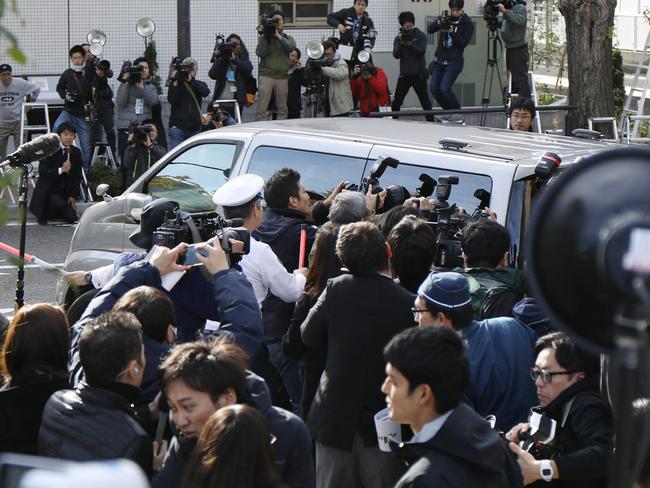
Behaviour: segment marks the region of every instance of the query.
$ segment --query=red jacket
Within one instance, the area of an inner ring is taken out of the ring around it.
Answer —
[[[380,106],[390,106],[391,104],[388,88],[388,80],[382,68],[376,67],[376,75],[366,80],[361,76],[355,78],[350,81],[352,92],[354,97],[358,98],[360,111],[362,116],[366,116],[371,112],[376,112]]]

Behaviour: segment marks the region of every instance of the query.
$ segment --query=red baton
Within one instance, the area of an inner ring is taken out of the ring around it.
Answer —
[[[303,269],[305,261],[306,246],[307,236],[307,228],[306,224],[301,224],[300,233],[300,246],[299,259],[299,263],[298,267]]]

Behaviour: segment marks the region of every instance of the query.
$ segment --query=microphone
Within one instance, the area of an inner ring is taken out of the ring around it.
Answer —
[[[0,169],[6,166],[17,167],[22,166],[49,156],[57,151],[60,146],[60,140],[58,135],[54,133],[49,133],[38,137],[22,145],[15,151],[7,156],[5,160],[0,163]]]

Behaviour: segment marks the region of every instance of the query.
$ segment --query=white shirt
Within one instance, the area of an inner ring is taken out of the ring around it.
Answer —
[[[251,237],[250,242],[250,252],[241,259],[240,265],[244,274],[252,285],[259,307],[266,297],[269,290],[276,296],[287,303],[296,302],[303,292],[306,279],[301,273],[289,273],[269,246]]]
[[[453,411],[452,409],[439,417],[425,424],[419,432],[413,436],[409,443],[424,443],[428,441],[434,437],[442,427],[446,421]]]

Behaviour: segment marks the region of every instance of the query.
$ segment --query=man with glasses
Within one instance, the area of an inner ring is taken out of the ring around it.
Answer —
[[[497,426],[504,431],[528,417],[529,410],[535,401],[535,392],[527,372],[534,362],[533,349],[536,336],[532,330],[514,319],[507,317],[492,318],[480,321],[474,321],[468,280],[461,274],[453,272],[437,273],[433,272],[425,280],[420,287],[412,310],[416,321],[423,327],[446,327],[458,331],[467,342],[467,356],[470,366],[470,388],[466,391],[464,401],[483,417],[492,414],[497,417]]]
[[[506,437],[512,441],[511,450],[516,454],[526,485],[539,480],[551,482],[550,486],[595,487],[607,487],[608,460],[612,452],[612,419],[611,412],[601,399],[599,391],[599,358],[583,351],[564,333],[558,332],[541,337],[535,344],[536,362],[530,373],[536,388],[539,406],[536,410],[557,422],[556,438],[557,446],[553,459],[537,459],[517,446],[522,432],[528,431],[530,425],[526,423],[519,424],[509,431]]]
[[[510,119],[510,126],[512,130],[527,132],[532,132],[533,121],[536,113],[536,108],[534,103],[530,98],[516,97],[512,101],[508,111],[508,115]]]

